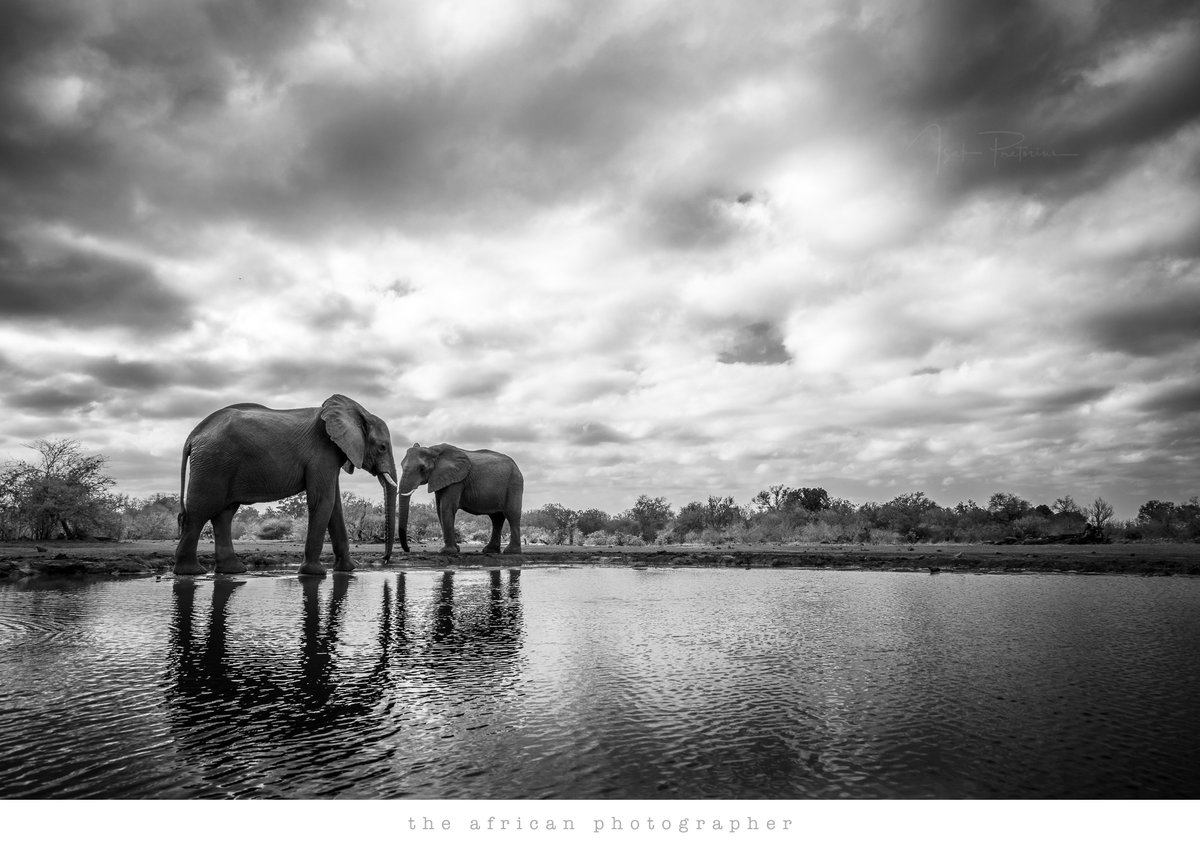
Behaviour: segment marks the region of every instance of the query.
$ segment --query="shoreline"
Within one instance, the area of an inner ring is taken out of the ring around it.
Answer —
[[[436,545],[416,545],[409,554],[395,549],[390,564],[382,565],[382,544],[352,544],[351,551],[360,571],[436,570],[440,571],[582,566],[621,568],[776,568],[983,574],[1038,573],[1128,574],[1149,576],[1200,575],[1200,543],[1134,542],[1126,543],[1070,545],[1021,545],[922,543],[893,545],[835,544],[739,546],[528,546],[521,555],[484,555],[470,545],[458,556],[440,555]],[[171,575],[175,540],[149,540],[123,542],[65,541],[0,543],[0,582],[32,578],[142,577]],[[302,557],[302,542],[258,542],[239,547],[238,554],[248,574],[286,574],[295,572]],[[200,562],[212,572],[213,554],[200,553]],[[331,570],[333,557],[327,543],[321,560]]]

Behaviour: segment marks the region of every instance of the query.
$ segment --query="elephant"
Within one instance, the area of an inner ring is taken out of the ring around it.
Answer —
[[[335,556],[334,571],[347,572],[354,570],[340,499],[339,470],[352,473],[357,466],[377,477],[384,488],[387,520],[384,563],[390,561],[395,535],[397,472],[389,430],[385,422],[345,395],[334,394],[317,407],[279,410],[252,403],[233,404],[209,415],[194,428],[184,443],[180,469],[181,509],[178,518],[180,536],[175,555],[175,575],[205,574],[195,555],[203,525],[212,520],[218,574],[245,572],[232,547],[231,525],[235,512],[243,504],[273,501],[304,492],[307,498],[309,524],[300,574],[325,575],[319,560],[327,529]],[[401,547],[408,552],[407,528],[400,528]]]
[[[466,450],[447,444],[424,447],[415,442],[401,461],[400,500],[398,525],[406,536],[411,494],[422,484],[428,484],[428,490],[435,493],[437,511],[444,535],[442,554],[459,554],[459,548],[454,539],[455,514],[460,509],[475,515],[488,515],[492,521],[492,535],[482,553],[500,553],[501,531],[506,518],[509,524],[511,540],[504,550],[505,554],[520,554],[520,521],[523,492],[523,477],[516,463],[509,456],[490,450]]]

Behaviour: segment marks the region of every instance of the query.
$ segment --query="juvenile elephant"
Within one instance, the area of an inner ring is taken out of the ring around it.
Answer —
[[[253,403],[236,404],[214,412],[197,425],[184,443],[181,464],[181,507],[174,573],[184,575],[205,573],[195,554],[202,527],[211,519],[215,541],[217,573],[245,572],[232,547],[231,527],[234,514],[240,505],[273,501],[304,492],[307,498],[309,520],[301,574],[325,574],[319,560],[327,529],[332,542],[336,572],[354,570],[343,516],[338,478],[341,469],[351,473],[357,466],[376,476],[384,488],[387,520],[384,561],[390,559],[395,536],[396,468],[389,430],[383,421],[346,396],[334,394],[319,407],[277,410]],[[406,529],[401,528],[400,545],[408,552]]]
[[[399,528],[406,535],[411,494],[422,484],[428,483],[428,490],[435,493],[437,511],[444,535],[443,554],[457,554],[460,550],[454,539],[455,514],[460,509],[475,515],[488,515],[493,522],[492,536],[482,552],[499,553],[503,522],[508,519],[511,540],[504,550],[506,554],[520,553],[520,521],[523,492],[523,477],[515,462],[508,456],[489,450],[463,450],[447,443],[424,448],[415,442],[401,461]]]

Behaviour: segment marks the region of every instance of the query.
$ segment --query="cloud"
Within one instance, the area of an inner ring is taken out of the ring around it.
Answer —
[[[561,429],[560,438],[565,440],[572,445],[588,447],[611,443],[624,443],[630,441],[630,437],[605,424],[596,422],[586,422],[581,424],[567,426]]]
[[[4,298],[0,451],[58,419],[97,444],[145,446],[121,468],[131,481],[172,480],[180,442],[199,417],[236,400],[305,407],[342,391],[388,419],[394,431],[477,444],[538,446],[524,466],[528,498],[621,510],[631,492],[663,493],[678,503],[789,481],[875,501],[920,487],[946,502],[1008,487],[1038,501],[1087,485],[1129,500],[1160,486],[1158,497],[1185,498],[1197,449],[1188,383],[1195,371],[1196,264],[1200,242],[1200,105],[1193,90],[1200,23],[1192,4],[856,4],[571,7],[494,3],[464,16],[422,4],[97,3],[10,3],[0,47],[0,199],[0,295]],[[618,450],[635,441],[649,449],[632,464]]]
[[[5,303],[4,317],[9,320],[43,321],[80,327],[111,326],[133,329],[145,333],[162,333],[186,327],[190,319],[192,306],[190,302],[167,287],[150,266],[134,261],[69,247],[45,250],[40,256],[32,256],[12,240],[0,240],[0,298]]]
[[[25,389],[8,395],[7,402],[12,408],[41,415],[62,413],[87,407],[96,403],[100,396],[96,386],[89,384],[78,384],[68,387],[44,385]]]
[[[507,443],[537,443],[542,435],[540,429],[532,425],[520,424],[505,425],[500,424],[480,423],[482,424],[465,424],[452,429],[444,437],[445,441],[469,447],[474,446],[496,448]]]
[[[739,330],[730,346],[718,354],[718,361],[723,363],[776,364],[790,362],[791,358],[783,341],[782,335],[779,330],[764,322],[758,322],[745,326]]]
[[[1107,349],[1144,357],[1160,356],[1197,345],[1196,327],[1200,327],[1200,291],[1183,291],[1161,300],[1150,292],[1143,293],[1142,297],[1154,300],[1119,304],[1098,312],[1088,319],[1085,326],[1096,343]]]

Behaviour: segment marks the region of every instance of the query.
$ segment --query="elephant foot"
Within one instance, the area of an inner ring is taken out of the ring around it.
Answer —
[[[457,556],[460,552],[458,546],[450,545],[446,545],[441,549],[439,553],[443,555],[448,555]]]
[[[247,572],[247,567],[235,558],[235,559],[223,561],[217,561],[215,569],[215,573],[220,574],[241,574]]]
[[[326,575],[326,569],[318,562],[303,562],[300,567],[298,574],[312,576],[322,576]]]
[[[520,545],[515,545],[509,544],[503,551],[504,554],[520,554],[522,553]]]
[[[482,554],[497,554],[501,553],[499,545],[491,546],[493,545],[489,545],[484,547],[481,551]]]
[[[345,573],[353,572],[356,569],[357,565],[353,559],[348,557],[336,559],[332,570],[336,573],[340,572]]]
[[[174,567],[173,574],[188,576],[206,574],[206,570],[196,560],[189,561],[177,562]]]

